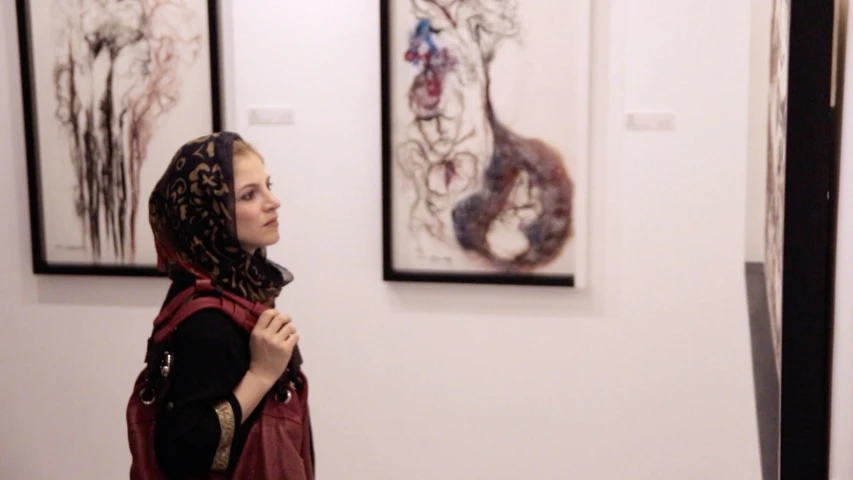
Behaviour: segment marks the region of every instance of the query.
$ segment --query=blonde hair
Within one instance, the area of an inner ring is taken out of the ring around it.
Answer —
[[[232,154],[234,159],[237,160],[241,158],[245,158],[248,154],[253,154],[259,157],[263,161],[262,157],[257,150],[248,143],[242,139],[238,139],[233,142],[233,150]]]

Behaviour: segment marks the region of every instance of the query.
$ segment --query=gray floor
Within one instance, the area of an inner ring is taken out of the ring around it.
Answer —
[[[756,399],[756,409],[759,432],[763,480],[778,480],[779,395],[779,379],[776,370],[771,328],[765,286],[764,267],[762,263],[746,263],[746,279],[753,360],[754,379]]]

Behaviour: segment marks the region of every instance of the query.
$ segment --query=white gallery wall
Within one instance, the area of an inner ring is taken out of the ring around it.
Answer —
[[[239,131],[264,153],[282,203],[282,240],[270,254],[293,270],[297,280],[285,290],[280,304],[298,323],[311,386],[320,480],[537,479],[626,479],[757,480],[760,472],[744,276],[750,74],[751,6],[741,0],[701,4],[672,0],[594,1],[594,16],[589,289],[585,291],[527,287],[391,284],[382,282],[379,20],[378,1],[288,2],[232,0],[223,4],[228,127]],[[0,154],[8,175],[0,176],[0,263],[4,274],[0,280],[0,479],[124,479],[128,463],[123,410],[134,378],[141,366],[145,340],[167,285],[162,279],[35,277],[31,274],[25,157],[13,2],[0,6]],[[625,132],[625,111],[675,111],[675,131]],[[249,126],[247,107],[268,104],[293,106],[296,122],[289,126]]]
[[[750,38],[750,57],[748,139],[746,241],[746,262],[765,262],[766,189],[768,154],[768,124],[769,102],[771,27],[771,19],[773,11],[773,2],[769,0],[758,0],[749,2],[751,9]]]

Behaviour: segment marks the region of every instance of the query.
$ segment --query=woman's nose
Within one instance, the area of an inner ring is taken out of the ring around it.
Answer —
[[[280,207],[281,206],[281,202],[280,201],[274,194],[270,193],[270,208],[272,209],[276,209]]]

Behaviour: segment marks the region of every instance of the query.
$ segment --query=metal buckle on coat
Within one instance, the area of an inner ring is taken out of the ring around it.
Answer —
[[[156,389],[146,384],[152,379],[148,379],[145,386],[140,390],[139,395],[141,401],[144,405],[149,406],[155,403],[157,395],[156,393]],[[164,381],[167,378],[170,372],[173,361],[173,355],[167,351],[163,355],[163,359],[160,365],[160,373]]]
[[[153,390],[154,389],[150,389],[146,386],[141,389],[139,393],[140,400],[144,405],[149,406],[155,402],[156,396]],[[146,399],[146,394],[150,395]]]
[[[167,351],[164,354],[164,358],[161,364],[160,368],[160,372],[163,378],[166,379],[171,371],[172,359],[172,354]]]
[[[293,383],[289,382],[285,390],[284,399],[282,399],[282,394],[279,390],[275,392],[275,398],[279,403],[287,404],[292,398]]]

